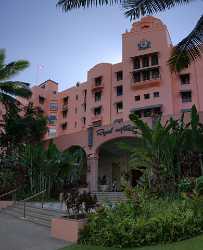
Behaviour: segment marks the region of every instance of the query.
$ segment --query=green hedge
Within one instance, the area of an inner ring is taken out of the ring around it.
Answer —
[[[145,201],[145,203],[138,207],[133,204],[133,202],[124,203],[120,204],[115,207],[102,207],[97,213],[90,216],[88,225],[86,227],[80,234],[80,242],[83,244],[100,245],[98,246],[132,247],[148,245],[153,245],[159,243],[171,242],[178,241],[189,238],[203,232],[203,213],[196,214],[192,206],[183,200],[177,200],[173,201],[169,200],[153,200]]]

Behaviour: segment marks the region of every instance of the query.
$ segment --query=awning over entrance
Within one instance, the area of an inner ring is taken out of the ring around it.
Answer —
[[[142,111],[150,109],[162,108],[163,105],[161,104],[157,104],[155,105],[151,105],[137,108],[131,109],[131,113],[132,112]]]

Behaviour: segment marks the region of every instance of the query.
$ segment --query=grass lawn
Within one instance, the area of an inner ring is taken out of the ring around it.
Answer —
[[[202,236],[196,237],[192,239],[184,241],[171,244],[163,245],[148,247],[124,249],[122,250],[203,250],[203,234]],[[86,246],[77,245],[73,245],[62,249],[60,250],[119,250],[116,248],[106,248],[102,247]]]

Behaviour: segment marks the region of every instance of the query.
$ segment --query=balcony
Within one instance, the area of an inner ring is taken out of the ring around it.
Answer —
[[[151,87],[155,86],[160,85],[161,79],[160,75],[160,71],[159,67],[152,67],[152,68],[137,70],[136,70],[130,73],[132,73],[132,84],[131,84],[133,88],[142,88]]]
[[[160,78],[153,79],[142,81],[136,82],[132,82],[131,86],[136,89],[144,88],[149,87],[159,86],[161,82],[161,78],[159,77]]]
[[[103,83],[99,84],[93,83],[91,87],[92,92],[93,91],[102,90],[104,88],[104,84]]]

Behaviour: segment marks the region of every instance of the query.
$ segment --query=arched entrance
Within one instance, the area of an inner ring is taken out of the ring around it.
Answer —
[[[136,185],[136,180],[140,177],[140,173],[137,173],[137,171],[132,171],[129,166],[130,151],[129,149],[136,146],[136,141],[135,137],[123,137],[121,138],[117,138],[106,142],[101,145],[98,150],[98,160],[99,158],[98,167],[98,185],[99,191],[121,191],[124,180],[130,182],[128,183],[132,185]],[[106,184],[106,188],[101,186]],[[100,190],[104,188],[106,190]]]

